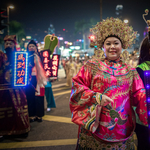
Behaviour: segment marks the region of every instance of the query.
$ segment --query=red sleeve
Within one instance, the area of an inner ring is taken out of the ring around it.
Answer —
[[[77,75],[72,79],[73,83],[72,88],[70,99],[70,109],[72,113],[72,122],[76,123],[77,125],[81,125],[85,128],[89,130],[92,130],[92,128],[94,125],[96,116],[96,112],[95,112],[98,102],[97,104],[96,97],[96,92],[93,91],[89,88],[91,88],[92,76],[92,68],[88,62],[87,64],[82,67],[79,71]]]

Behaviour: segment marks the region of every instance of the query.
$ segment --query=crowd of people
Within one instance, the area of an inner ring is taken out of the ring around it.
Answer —
[[[27,137],[30,130],[30,123],[35,121],[42,122],[42,117],[44,116],[45,110],[50,111],[51,107],[55,108],[56,107],[54,98],[51,85],[51,81],[50,78],[46,77],[46,74],[43,68],[41,56],[41,54],[38,50],[37,43],[33,40],[30,41],[27,46],[27,51],[29,55],[29,64],[28,69],[29,81],[26,87],[15,87],[12,85],[13,81],[12,75],[13,73],[14,63],[13,56],[13,52],[17,51],[16,48],[16,36],[14,35],[7,35],[4,39],[4,46],[6,53],[2,51],[0,51],[0,141],[4,140],[4,137],[14,135],[22,138]],[[44,102],[44,97],[45,97],[47,104],[46,108],[45,109]]]
[[[86,55],[84,60],[79,57],[76,58],[71,56],[71,54],[68,60],[66,59],[62,59],[62,64],[64,68],[67,80],[67,86],[70,86],[71,88],[72,84],[72,77],[73,77],[77,74],[80,69],[89,58],[88,55],[87,57]]]

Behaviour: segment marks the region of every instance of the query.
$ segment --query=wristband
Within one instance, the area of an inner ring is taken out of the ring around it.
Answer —
[[[102,98],[102,94],[100,92],[99,99],[100,104],[101,104]]]
[[[101,104],[102,96],[102,94],[101,93],[97,93],[96,96],[96,100],[98,104]]]

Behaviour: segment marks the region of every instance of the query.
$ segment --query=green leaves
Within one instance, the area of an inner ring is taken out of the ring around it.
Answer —
[[[75,34],[77,34],[78,32],[82,32],[80,33],[85,34],[86,31],[89,31],[90,28],[98,22],[94,19],[92,18],[91,17],[90,21],[86,21],[83,19],[79,21],[76,21],[75,24]]]
[[[10,33],[10,35],[16,35],[17,37],[17,41],[20,43],[23,37],[24,39],[25,37],[25,33],[24,28],[22,24],[16,21],[11,21],[9,25]]]

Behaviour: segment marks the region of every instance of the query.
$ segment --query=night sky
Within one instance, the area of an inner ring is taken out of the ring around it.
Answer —
[[[0,8],[6,8],[10,4],[14,5],[15,9],[10,10],[10,21],[15,20],[22,23],[24,26],[26,35],[30,35],[35,38],[42,40],[46,34],[44,31],[47,31],[50,23],[54,25],[56,34],[63,32],[64,27],[66,29],[65,40],[72,41],[78,38],[82,38],[81,34],[73,35],[75,22],[84,19],[88,21],[93,17],[98,23],[100,20],[100,0],[4,0],[0,0]],[[150,10],[150,2],[147,0],[103,0],[102,18],[104,19],[108,17],[116,17],[115,11],[116,5],[120,4],[123,5],[123,19],[127,18],[129,21],[129,25],[133,26],[134,30],[139,32],[142,40],[143,36],[143,32],[146,26],[146,24],[143,19],[142,16],[146,8]],[[146,19],[150,19],[150,12],[148,18]]]

